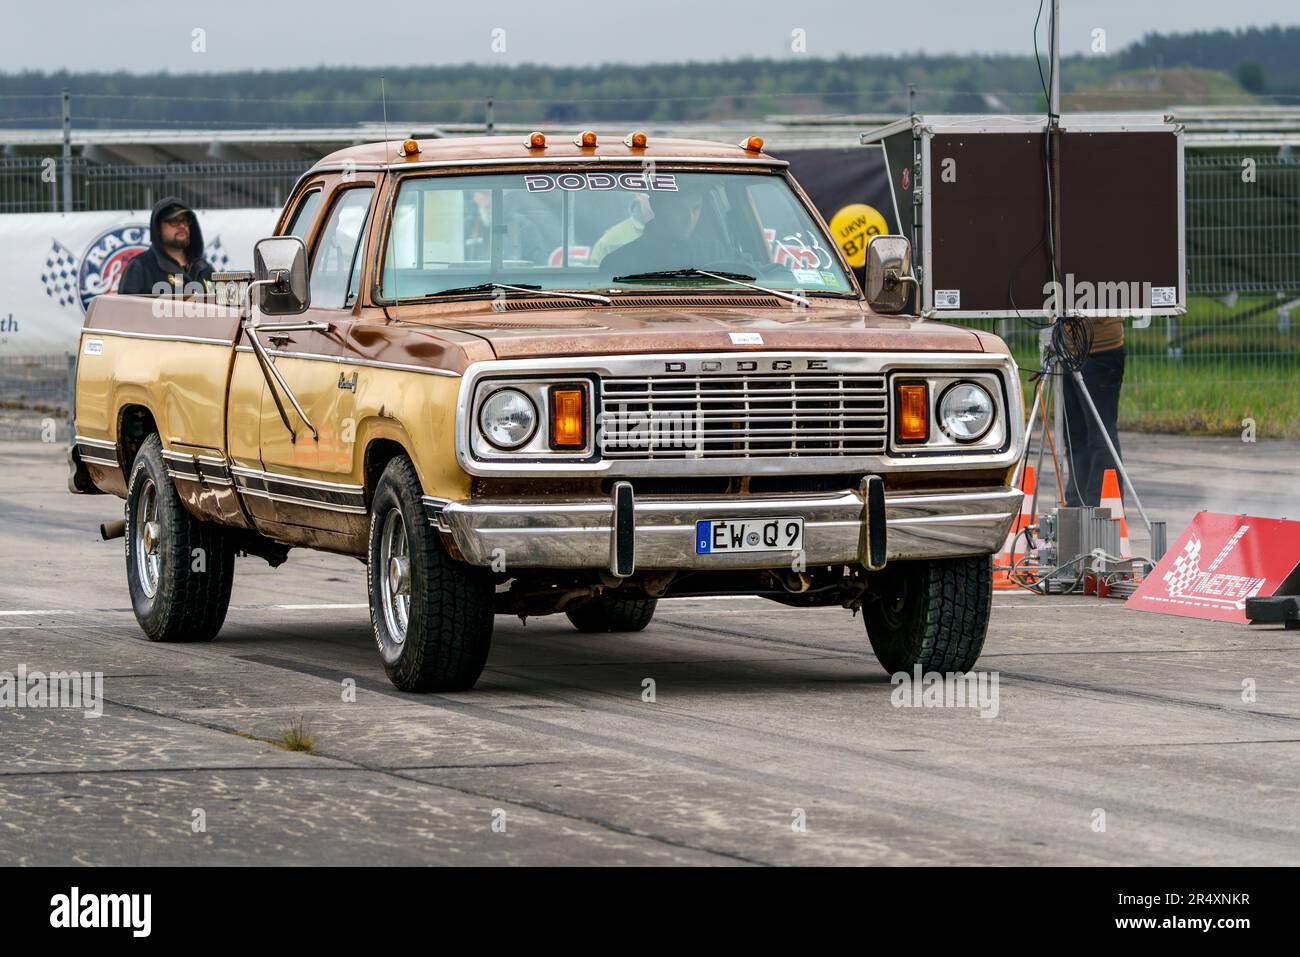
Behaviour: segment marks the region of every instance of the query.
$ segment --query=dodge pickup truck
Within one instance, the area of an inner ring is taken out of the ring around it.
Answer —
[[[736,145],[584,132],[578,136],[454,138],[359,145],[322,158],[294,187],[272,236],[255,245],[253,272],[219,277],[218,289],[144,296],[103,295],[91,302],[79,344],[70,489],[123,497],[125,517],[105,527],[125,538],[126,577],[138,624],[152,641],[210,641],[225,620],[237,556],[282,563],[293,546],[351,555],[365,562],[374,642],[392,684],[410,692],[472,688],[486,665],[495,616],[563,614],[582,632],[633,632],[647,627],[661,597],[755,595],[791,606],[860,609],[869,643],[885,670],[969,671],[982,651],[991,603],[991,566],[1021,505],[1008,477],[1024,446],[1023,403],[1015,362],[997,336],[903,314],[914,300],[910,247],[902,236],[871,241],[862,285],[784,162],[766,153],[758,136]]]

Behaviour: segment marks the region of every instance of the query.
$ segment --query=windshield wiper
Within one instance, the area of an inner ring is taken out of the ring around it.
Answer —
[[[612,282],[629,282],[652,281],[656,279],[665,279],[703,277],[713,278],[761,291],[805,307],[809,306],[808,300],[800,295],[759,285],[752,282],[756,278],[747,274],[726,272],[713,272],[693,267],[638,273],[613,277]]]
[[[496,282],[485,282],[485,283],[430,292],[427,296],[437,296],[481,292],[490,292],[500,289],[549,296],[599,302],[608,306],[613,301],[609,297],[595,293],[582,293],[546,290],[537,285],[515,285]]]
[[[613,277],[612,282],[629,282],[648,281],[658,279],[689,278],[704,276],[739,281],[752,281],[756,277],[744,274],[727,272],[709,273],[694,267],[688,267],[636,273]]]

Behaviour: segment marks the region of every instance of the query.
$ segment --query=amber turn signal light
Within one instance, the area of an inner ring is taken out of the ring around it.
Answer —
[[[927,441],[929,436],[929,406],[927,385],[923,382],[898,382],[895,388],[896,430],[895,438],[900,443],[919,443]]]
[[[550,444],[551,449],[584,449],[587,443],[586,428],[587,423],[586,404],[587,388],[581,385],[551,386],[550,393],[550,413],[551,417]]]

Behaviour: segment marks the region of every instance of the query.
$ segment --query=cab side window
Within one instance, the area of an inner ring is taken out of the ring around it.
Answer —
[[[285,234],[295,236],[307,241],[316,218],[316,214],[322,199],[322,191],[319,187],[306,193],[300,201],[289,223]]]
[[[312,305],[323,308],[349,308],[355,303],[358,293],[361,252],[373,187],[361,187],[344,190],[335,202],[319,238],[312,263],[310,283]]]

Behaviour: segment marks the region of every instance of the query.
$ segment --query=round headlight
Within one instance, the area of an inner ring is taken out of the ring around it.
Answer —
[[[505,388],[492,393],[482,405],[479,416],[479,422],[482,433],[490,443],[498,449],[509,450],[519,448],[531,439],[537,427],[537,410],[531,399],[524,393],[516,389]]]
[[[955,441],[966,443],[976,441],[988,432],[994,420],[994,403],[988,391],[975,383],[963,382],[952,386],[942,395],[939,411],[939,421],[945,433]]]

